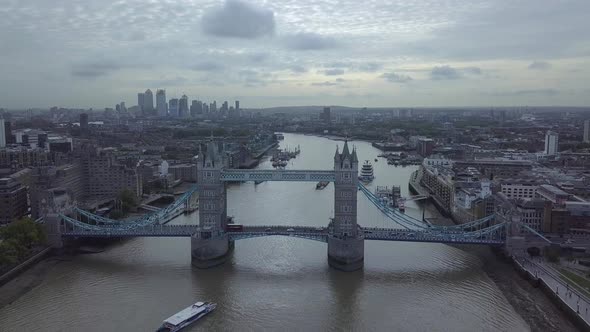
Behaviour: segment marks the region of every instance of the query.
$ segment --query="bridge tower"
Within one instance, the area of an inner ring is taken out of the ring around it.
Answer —
[[[207,144],[206,149],[202,148],[199,157],[198,172],[197,170],[199,201],[199,221],[200,231],[195,234],[191,237],[191,250],[192,264],[199,268],[207,268],[224,263],[229,257],[230,252],[233,248],[233,242],[229,241],[228,237],[225,233],[227,222],[227,200],[225,183],[221,181],[221,175],[222,171],[226,165],[226,159],[218,147],[213,141]]]
[[[358,160],[356,151],[353,147],[352,154],[346,141],[341,154],[337,148],[334,158],[334,171],[335,175],[334,188],[334,218],[330,225],[331,233],[328,238],[328,261],[329,265],[337,269],[345,271],[353,271],[363,267],[364,259],[364,235],[357,225],[357,204],[358,182]]]

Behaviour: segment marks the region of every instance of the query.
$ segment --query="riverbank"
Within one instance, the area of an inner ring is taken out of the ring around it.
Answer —
[[[44,259],[36,263],[25,271],[4,284],[3,286],[0,286],[0,309],[11,304],[19,298],[28,292],[41,284],[47,272],[60,262],[60,258],[52,258]]]
[[[486,273],[490,279],[492,279],[515,310],[525,321],[530,327],[532,331],[552,331],[559,332],[580,331],[565,314],[540,288],[536,288],[528,281],[521,276],[508,259],[505,259],[494,253],[491,248],[472,246],[469,250],[481,259],[482,263],[482,268]]]
[[[571,332],[579,330],[559,307],[539,288],[534,287],[529,281],[523,278],[513,266],[510,260],[495,252],[490,248],[486,246],[468,245],[453,245],[454,247],[470,253],[478,257],[481,262],[481,268],[499,289],[510,304],[529,326],[532,331]],[[435,219],[438,225],[452,225],[455,223],[449,218],[441,217]]]

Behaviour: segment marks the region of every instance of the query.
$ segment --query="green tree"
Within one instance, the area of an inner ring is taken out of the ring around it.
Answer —
[[[137,201],[135,194],[131,190],[127,189],[124,189],[119,195],[119,199],[121,202],[121,209],[124,214],[127,214],[132,209],[136,208],[138,204]]]
[[[34,245],[45,242],[45,234],[41,226],[28,217],[25,217],[12,223],[2,229],[2,233],[0,235],[3,239],[7,241],[11,240],[15,240],[18,244],[26,248],[30,249]]]
[[[21,250],[16,247],[14,240],[3,240],[0,244],[0,266],[7,265],[13,265],[17,263],[19,259],[19,253]]]

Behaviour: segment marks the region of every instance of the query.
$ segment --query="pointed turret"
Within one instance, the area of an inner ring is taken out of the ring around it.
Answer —
[[[338,145],[334,156],[334,162],[335,162],[339,163],[340,161],[340,157],[339,148]]]
[[[344,160],[349,157],[350,157],[350,152],[349,150],[347,141],[345,141],[345,142],[342,155],[342,160]]]
[[[353,147],[352,156],[352,162],[354,163],[358,163],[358,160],[356,151],[356,147]]]

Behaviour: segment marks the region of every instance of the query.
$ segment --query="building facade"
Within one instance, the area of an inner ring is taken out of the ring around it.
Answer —
[[[166,117],[168,114],[168,109],[166,100],[166,94],[165,90],[157,90],[156,95],[156,104],[157,112],[158,116],[162,117]]]
[[[8,177],[9,178],[0,178],[0,224],[4,224],[9,223],[26,215],[28,211],[27,188],[20,184],[19,182],[12,178]]]
[[[545,149],[544,151],[545,155],[552,156],[557,154],[559,150],[558,146],[559,142],[558,135],[556,132],[551,131],[547,131],[546,135],[545,136]]]

